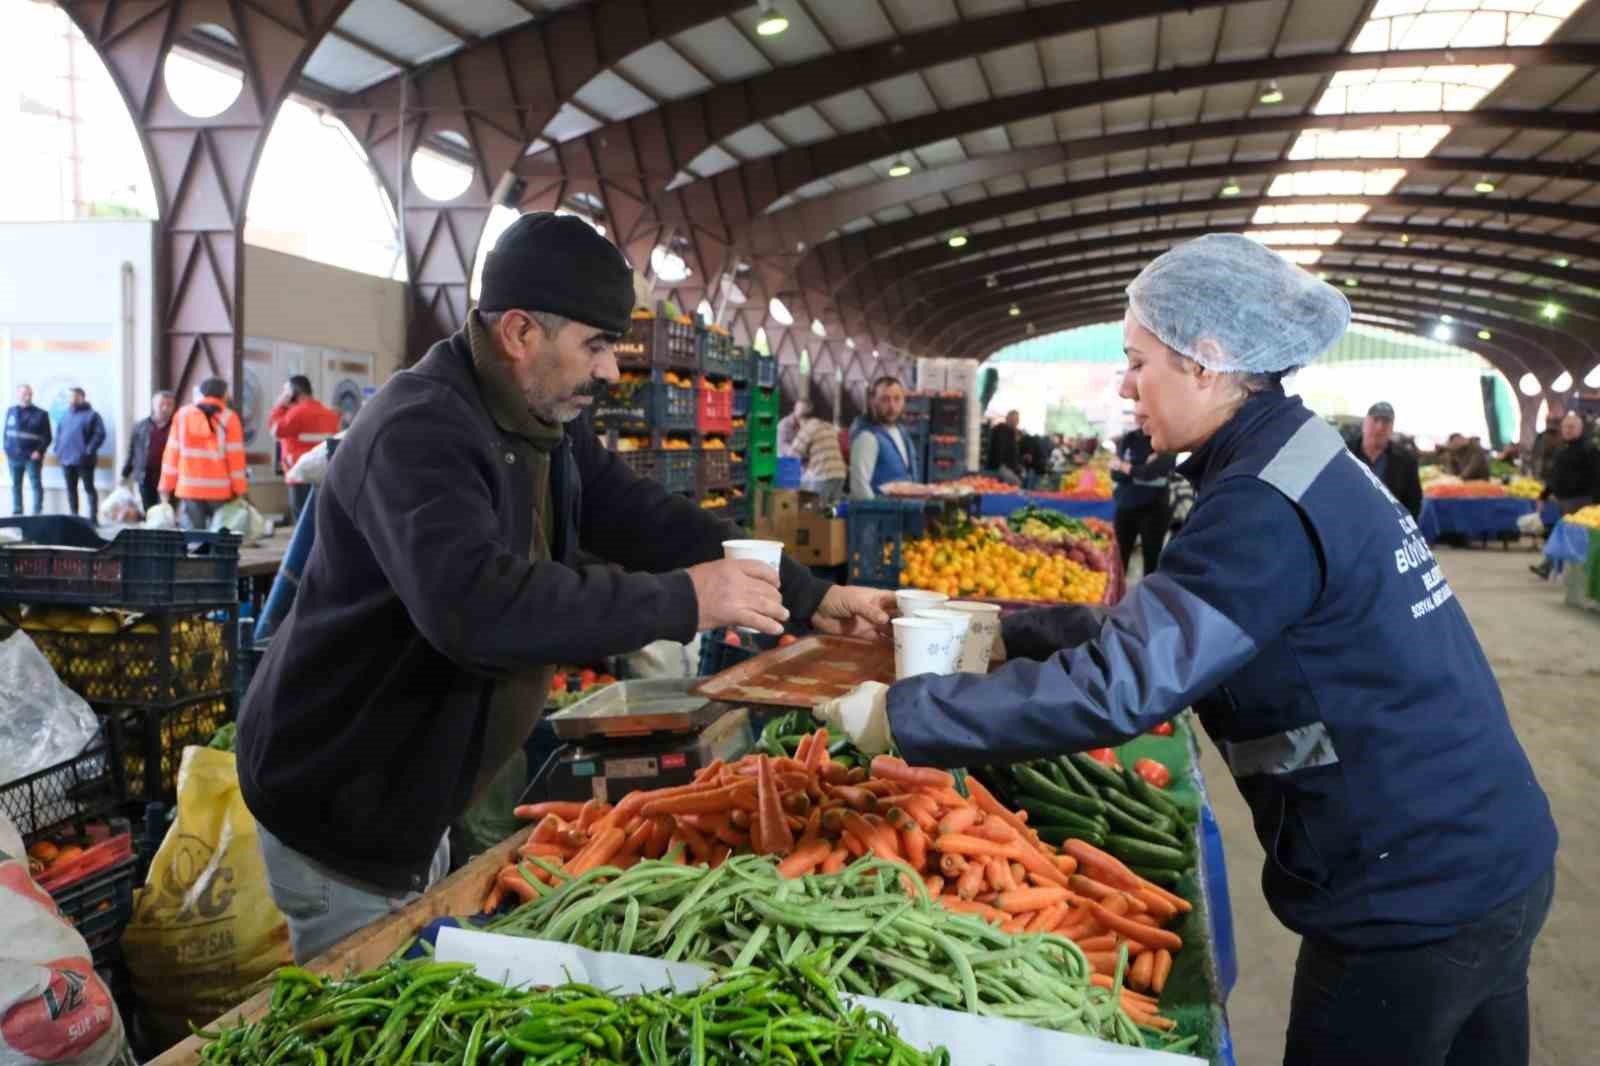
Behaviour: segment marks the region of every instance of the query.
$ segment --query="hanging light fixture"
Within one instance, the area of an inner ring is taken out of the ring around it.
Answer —
[[[1440,342],[1447,343],[1453,340],[1453,331],[1451,327],[1447,325],[1441,324],[1434,329],[1433,334],[1433,338]]]
[[[947,243],[950,248],[957,249],[964,247],[968,242],[968,238],[964,233],[957,231],[949,236]]]
[[[1012,317],[1016,317],[1020,316],[1020,308],[1015,303],[1009,306],[1008,314]]]
[[[1344,282],[1345,287],[1350,288],[1354,288],[1359,286],[1359,280],[1353,277],[1347,277]]]
[[[1557,304],[1553,302],[1547,302],[1541,309],[1541,316],[1548,320],[1554,320],[1558,319],[1563,309]]]
[[[911,166],[902,159],[896,159],[888,169],[888,176],[892,178],[898,178],[906,176],[910,174],[912,170]]]
[[[1410,239],[1409,234],[1402,233],[1400,239],[1402,245],[1407,245],[1410,243]]]
[[[1570,260],[1565,257],[1558,257],[1553,261],[1553,265],[1564,269],[1570,266]]]
[[[1284,94],[1275,79],[1269,81],[1267,85],[1258,98],[1260,103],[1264,105],[1271,105],[1281,103],[1284,99]]]
[[[1474,191],[1481,194],[1488,194],[1493,193],[1496,189],[1496,185],[1485,176],[1480,178],[1473,186]]]
[[[1225,197],[1234,197],[1240,194],[1241,188],[1237,181],[1233,179],[1229,179],[1227,183],[1221,188],[1221,195]]]
[[[1441,321],[1448,323],[1452,323],[1455,321],[1452,315],[1447,313],[1441,315]]]
[[[1480,329],[1477,333],[1478,339],[1486,341],[1492,339],[1492,332],[1486,329]]]
[[[758,0],[758,8],[760,15],[756,27],[757,34],[764,37],[770,37],[778,35],[786,31],[789,26],[789,20],[779,12],[770,0]]]

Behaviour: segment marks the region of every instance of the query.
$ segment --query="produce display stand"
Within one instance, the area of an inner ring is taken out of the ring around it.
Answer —
[[[305,965],[307,969],[320,974],[339,974],[362,971],[376,967],[407,946],[426,927],[439,918],[476,913],[502,867],[517,858],[517,851],[532,830],[530,826],[480,855],[402,909],[362,929]],[[200,1052],[206,1041],[191,1036],[150,1061],[149,1066],[192,1066],[201,1062]],[[271,995],[267,988],[217,1019],[212,1025],[233,1026],[266,1013]]]
[[[1565,575],[1566,603],[1571,606],[1589,610],[1600,611],[1600,559],[1600,536],[1595,536],[1590,529],[1565,520],[1556,522],[1547,539],[1543,554],[1551,562],[1554,572]]]
[[[984,494],[979,497],[979,516],[984,517],[1004,517],[1023,507],[1032,506],[1053,510],[1080,519],[1095,518],[1110,522],[1114,518],[1115,506],[1112,500],[1079,500],[1053,495],[1024,492],[1010,494]]]
[[[1442,536],[1455,535],[1475,540],[1483,540],[1506,537],[1514,539],[1520,536],[1517,520],[1526,515],[1535,513],[1538,506],[1535,500],[1507,496],[1474,498],[1425,498],[1418,522],[1422,534],[1428,543],[1436,543]]]

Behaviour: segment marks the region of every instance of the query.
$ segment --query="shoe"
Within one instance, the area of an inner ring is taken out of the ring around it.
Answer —
[[[1537,564],[1533,564],[1529,566],[1530,571],[1542,579],[1548,580],[1550,576],[1552,567],[1548,561]]]

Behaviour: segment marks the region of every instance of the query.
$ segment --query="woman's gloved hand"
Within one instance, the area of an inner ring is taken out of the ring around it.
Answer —
[[[880,682],[866,682],[845,695],[832,700],[814,709],[813,714],[829,728],[831,734],[847,736],[862,753],[871,756],[887,752],[893,744],[889,729],[887,709],[888,686]]]

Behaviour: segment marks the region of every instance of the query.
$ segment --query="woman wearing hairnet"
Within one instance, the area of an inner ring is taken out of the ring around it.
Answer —
[[[1160,566],[1109,613],[1066,606],[1007,618],[1001,633],[1010,661],[989,675],[928,676],[861,688],[824,708],[823,716],[870,751],[895,743],[910,762],[940,766],[1011,762],[1120,743],[1193,706],[1231,768],[1266,851],[1263,888],[1276,917],[1303,937],[1293,982],[1286,1064],[1518,1064],[1528,1062],[1527,972],[1530,949],[1551,905],[1556,829],[1475,634],[1409,515],[1320,418],[1282,390],[1281,378],[1333,346],[1349,324],[1343,294],[1244,236],[1211,234],[1154,259],[1129,287],[1123,338],[1128,364],[1121,391],[1159,453],[1193,453],[1179,468],[1198,493],[1189,521],[1167,547]]]

